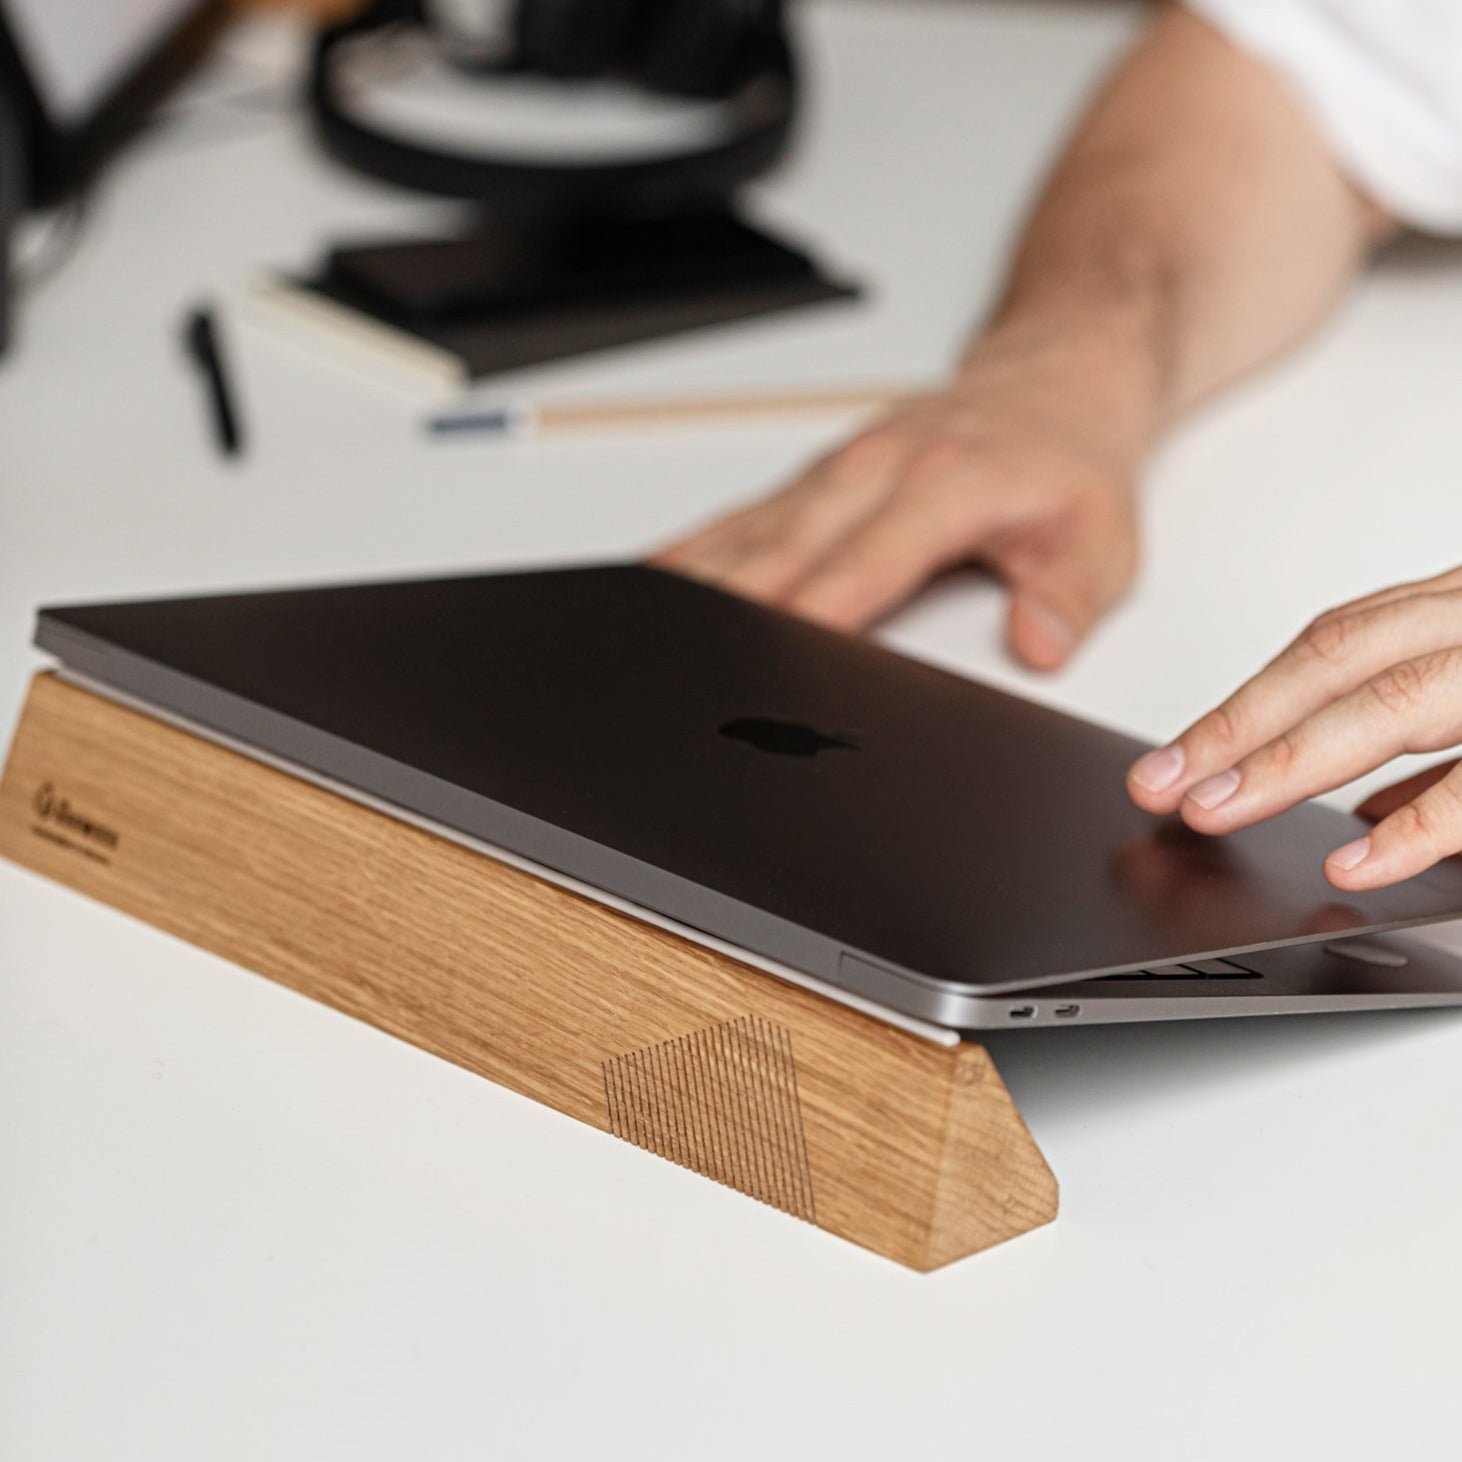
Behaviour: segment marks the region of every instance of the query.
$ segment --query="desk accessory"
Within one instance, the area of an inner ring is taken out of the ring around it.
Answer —
[[[376,0],[317,36],[306,100],[321,144],[338,161],[398,186],[463,200],[473,208],[464,233],[424,242],[389,243],[335,252],[313,278],[275,281],[262,292],[271,314],[400,379],[449,388],[490,374],[853,293],[827,277],[802,253],[737,219],[733,201],[738,188],[780,161],[790,142],[799,94],[797,59],[780,0],[523,0],[484,9],[446,11],[412,0]],[[530,77],[563,93],[578,83],[623,84],[665,101],[710,103],[715,125],[705,137],[703,107],[693,142],[670,152],[640,148],[604,159],[593,136],[591,153],[532,154],[512,145],[473,152],[372,120],[371,91],[385,59],[419,61],[424,53],[485,86]]]
[[[920,394],[911,387],[872,386],[833,388],[790,387],[783,390],[748,394],[731,393],[615,400],[553,401],[538,403],[523,398],[470,410],[432,416],[425,424],[429,434],[449,437],[461,435],[511,439],[624,428],[655,428],[812,415],[875,412],[911,402]]]
[[[1458,916],[1462,882],[1454,866],[1339,907],[1319,869],[1345,814],[1310,806],[1219,844],[1145,818],[1123,794],[1121,776],[1138,742],[644,565],[604,566],[43,609],[36,637],[74,679],[35,682],[0,791],[0,851],[549,1103],[910,1263],[926,1268],[1049,1218],[1055,1191],[996,1077],[956,1032],[1026,1025],[1462,1003],[1456,959],[1414,957],[1399,940],[1335,940]]]
[[[927,1271],[1049,1222],[1056,1215],[1057,1185],[984,1048],[846,1007],[432,832],[45,672],[34,679],[0,787],[0,854],[551,1107],[912,1268]]]
[[[653,220],[597,220],[579,225],[485,224],[463,238],[332,249],[318,269],[302,277],[273,277],[257,283],[251,295],[257,317],[347,364],[393,382],[439,393],[455,392],[487,376],[808,305],[857,298],[858,287],[826,273],[811,254],[724,209]]]
[[[794,50],[785,24],[783,0],[517,0],[505,7],[486,7],[481,27],[461,5],[447,16],[417,0],[375,0],[318,34],[306,95],[320,143],[341,163],[398,186],[472,201],[498,215],[660,217],[719,205],[739,186],[779,162],[788,145],[797,108],[798,84]],[[660,98],[718,102],[725,114],[717,137],[671,154],[632,155],[599,162],[450,149],[371,122],[346,74],[355,51],[432,43],[459,74],[479,76],[484,83],[532,73],[560,85],[618,79]]]
[[[13,236],[23,208],[26,188],[24,151],[20,120],[0,78],[0,357],[4,356],[10,343],[11,323]]]
[[[208,405],[210,426],[220,453],[226,458],[238,457],[243,448],[243,438],[236,396],[226,364],[214,313],[209,307],[199,307],[188,313],[183,332],[183,345],[188,356],[200,373]]]
[[[227,0],[47,0],[0,0],[0,355],[7,345],[11,297],[15,291],[9,237],[21,210],[78,202],[91,178],[108,156],[145,122],[154,104],[203,57],[231,13]],[[87,10],[84,23],[77,25],[81,6]]]
[[[82,188],[109,155],[144,124],[155,104],[199,62],[228,21],[232,7],[224,0],[49,0],[0,0],[0,89],[9,90],[25,127],[31,202],[51,206]],[[75,23],[84,7],[88,24]]]

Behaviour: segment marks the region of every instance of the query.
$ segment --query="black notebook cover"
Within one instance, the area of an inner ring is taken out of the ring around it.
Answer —
[[[294,289],[447,353],[461,364],[463,378],[475,380],[503,372],[825,301],[857,298],[858,287],[826,275],[811,255],[727,213],[649,223],[598,225],[567,233],[483,231],[464,239],[335,249],[317,275],[287,282]]]

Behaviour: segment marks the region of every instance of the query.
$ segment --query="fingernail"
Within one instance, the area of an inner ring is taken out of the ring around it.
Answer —
[[[1135,763],[1131,770],[1132,779],[1148,791],[1159,792],[1174,784],[1183,771],[1185,759],[1181,746],[1169,745],[1146,754]]]
[[[1067,659],[1076,645],[1077,637],[1069,623],[1054,610],[1039,600],[1027,596],[1021,600],[1020,611],[1025,619],[1027,628],[1024,657],[1039,668],[1055,668]],[[1035,630],[1036,642],[1032,643],[1029,632]]]
[[[1188,791],[1187,796],[1205,810],[1212,810],[1228,800],[1237,789],[1240,783],[1240,775],[1235,769],[1229,769],[1206,779],[1198,783]]]
[[[1364,837],[1339,848],[1331,853],[1327,861],[1344,871],[1353,870],[1368,857],[1370,850],[1370,837]]]

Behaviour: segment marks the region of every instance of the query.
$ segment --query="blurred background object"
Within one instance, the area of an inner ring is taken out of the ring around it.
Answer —
[[[208,51],[230,15],[224,0],[0,0],[0,130],[9,129],[8,141],[0,137],[0,323],[8,318],[7,299],[34,271],[6,260],[7,219],[28,207],[60,209],[62,240],[76,228],[88,183],[110,155],[141,126],[156,105]],[[0,327],[0,350],[6,345],[7,332]]]
[[[307,14],[323,20],[338,20],[358,12],[363,8],[364,0],[231,0],[238,10],[289,9]]]
[[[154,105],[202,58],[229,18],[224,0],[0,0],[0,83],[20,117],[28,158],[28,192],[33,203],[50,204],[82,187],[106,157],[141,125]]]
[[[18,116],[6,95],[0,90],[0,356],[8,348],[10,333],[10,278],[13,234],[23,205],[26,186],[23,143]]]
[[[259,292],[272,321],[347,364],[398,378],[413,364],[420,383],[455,390],[484,376],[857,294],[845,281],[830,278],[808,252],[743,215],[740,193],[782,161],[792,139],[800,92],[796,49],[779,0],[373,0],[350,18],[318,26],[312,46],[305,100],[316,141],[339,164],[374,180],[462,205],[445,235],[346,241],[306,274],[272,278]]]
[[[372,0],[356,16],[319,28],[313,46],[306,97],[318,140],[337,160],[372,177],[417,191],[471,201],[497,215],[572,218],[607,214],[649,216],[722,205],[735,189],[779,163],[787,148],[799,100],[795,50],[786,26],[783,0],[495,0],[451,5],[420,0]],[[581,113],[585,86],[634,104],[653,103],[667,125],[665,138],[605,149],[601,121],[584,113],[585,131],[542,149],[511,133],[478,139],[482,109],[512,100],[551,106],[557,114]],[[463,113],[444,122],[403,111],[401,91],[416,86],[434,103],[457,92]]]

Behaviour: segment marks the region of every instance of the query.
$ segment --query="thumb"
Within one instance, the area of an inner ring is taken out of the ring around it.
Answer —
[[[1032,668],[1051,671],[1063,665],[1101,619],[1125,594],[1134,577],[1137,559],[1136,530],[1131,519],[1116,512],[1085,515],[1062,526],[1038,547],[1027,547],[1021,563],[1006,568],[1012,594],[1007,620],[1007,639],[1013,655]]]

